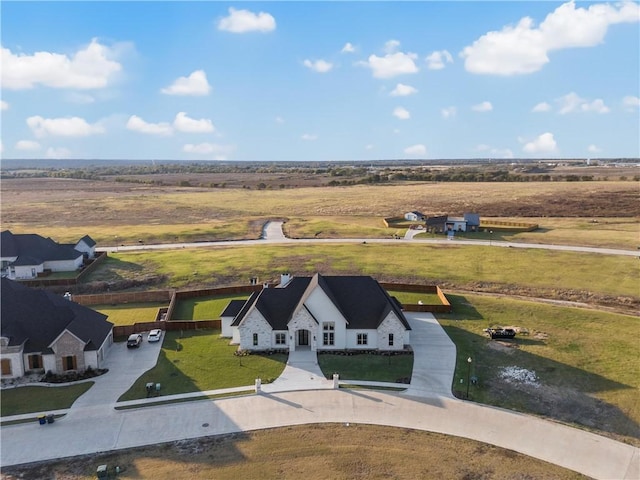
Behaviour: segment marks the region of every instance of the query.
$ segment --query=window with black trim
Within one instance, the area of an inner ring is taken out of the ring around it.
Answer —
[[[253,346],[258,346],[258,333],[253,333]]]
[[[357,334],[357,344],[360,345],[367,345],[368,343],[368,334],[366,333],[361,333]]]
[[[276,333],[275,336],[275,341],[276,345],[285,345],[286,343],[286,334],[284,333]]]
[[[335,330],[335,322],[324,322],[323,325],[323,346],[331,346],[335,345],[335,338],[334,334]]]

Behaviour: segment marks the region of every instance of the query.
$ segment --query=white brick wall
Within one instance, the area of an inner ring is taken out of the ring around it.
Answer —
[[[240,337],[240,349],[245,350],[264,350],[272,348],[271,342],[272,332],[271,326],[267,322],[259,311],[254,308],[245,318],[239,326],[238,329]],[[253,343],[253,334],[258,333],[258,344],[256,347]]]
[[[377,333],[378,340],[376,348],[383,350],[402,350],[405,344],[409,344],[408,333],[394,312],[390,312],[385,319],[380,325],[377,330],[378,334]],[[389,346],[389,333],[393,334],[394,338],[393,346]]]

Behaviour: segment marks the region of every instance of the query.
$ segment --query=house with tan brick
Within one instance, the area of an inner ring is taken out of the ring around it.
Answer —
[[[0,311],[2,320],[0,327],[0,349],[1,379],[17,378],[30,373],[44,373],[49,371],[59,374],[72,371],[82,372],[89,368],[95,369],[102,368],[109,348],[113,341],[113,324],[107,320],[107,316],[48,291],[31,288],[7,278],[1,278]]]

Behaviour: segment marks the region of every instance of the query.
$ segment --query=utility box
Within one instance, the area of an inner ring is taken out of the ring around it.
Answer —
[[[107,479],[108,477],[108,472],[107,465],[105,464],[97,467],[97,471],[96,471],[98,480],[99,479]]]

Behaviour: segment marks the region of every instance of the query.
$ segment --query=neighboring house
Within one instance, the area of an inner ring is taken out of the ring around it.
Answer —
[[[1,275],[14,279],[33,279],[46,270],[53,272],[75,271],[83,266],[84,257],[93,258],[95,254],[95,243],[88,235],[84,237],[75,245],[63,244],[58,244],[50,238],[45,238],[36,234],[14,234],[8,230],[0,232],[0,251]]]
[[[431,233],[442,233],[446,231],[447,215],[442,215],[440,216],[428,217],[426,220],[426,230]]]
[[[19,377],[32,372],[43,373],[49,371],[57,374],[71,371],[81,372],[90,367],[94,369],[102,368],[108,348],[113,342],[112,323],[107,321],[107,316],[47,291],[30,288],[7,278],[1,278],[0,311],[2,321],[0,327],[0,358],[2,379]]]
[[[463,213],[463,217],[466,222],[467,231],[475,232],[479,231],[480,225],[480,215],[472,213]]]
[[[96,242],[88,235],[83,236],[75,245],[73,245],[74,249],[82,253],[85,258],[91,259],[95,258],[95,252]]]
[[[446,231],[467,231],[467,224],[466,220],[462,217],[447,217],[446,226]]]
[[[425,215],[418,211],[411,211],[413,212],[408,212],[404,214],[404,219],[410,221],[424,221],[425,219]]]
[[[368,276],[324,276],[316,274],[312,277],[293,277],[282,287],[266,288],[252,294],[230,324],[232,343],[238,344],[241,350],[267,350],[271,349],[306,350],[339,350],[352,349],[375,350],[403,350],[410,342],[410,327],[397,300],[389,296],[376,280]],[[230,305],[225,311],[230,316],[235,306]]]

